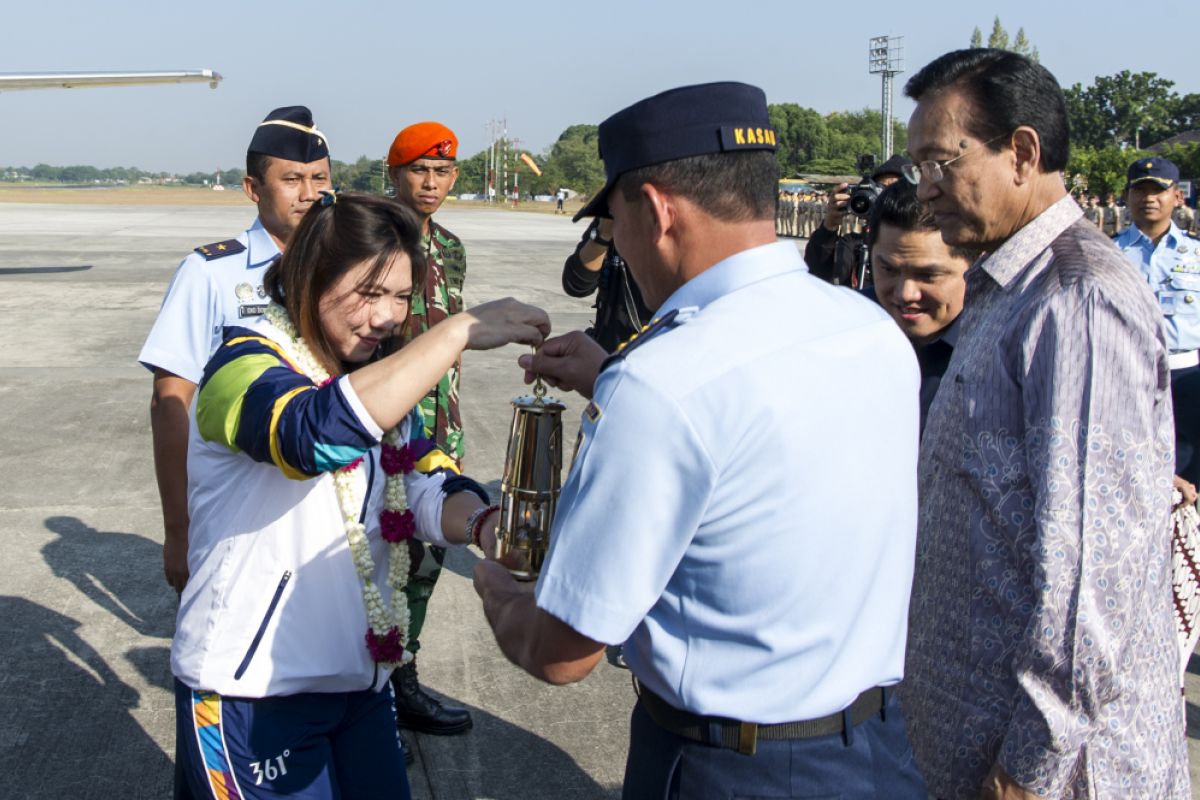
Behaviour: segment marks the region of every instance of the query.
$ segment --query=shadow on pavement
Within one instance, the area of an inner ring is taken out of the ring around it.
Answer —
[[[0,699],[5,713],[0,714],[0,774],[4,774],[4,795],[32,800],[61,798],[164,797],[169,795],[172,763],[128,711],[139,704],[139,694],[120,680],[103,658],[78,632],[79,621],[19,597],[0,596],[0,672]]]
[[[72,516],[51,516],[44,521],[45,528],[58,537],[42,547],[42,555],[55,576],[68,580],[108,618],[102,625],[105,632],[121,628],[111,621],[122,623],[133,631],[133,639],[144,637],[167,639],[173,636],[177,599],[166,586],[161,571],[162,545],[137,534],[99,530]],[[59,752],[78,753],[81,758],[102,749],[92,742],[103,740],[103,747],[112,747],[112,756],[87,765],[82,773],[95,779],[67,795],[65,786],[52,789],[53,781],[45,784],[46,797],[169,797],[174,764],[125,709],[139,705],[137,692],[120,681],[99,654],[87,649],[103,669],[101,686],[69,693],[85,712],[90,724],[71,725],[80,732],[79,747],[59,740]],[[166,692],[173,692],[169,644],[154,645],[147,642],[124,651],[124,658],[147,683]],[[127,724],[137,733],[126,736],[121,730]],[[84,611],[82,619],[90,619],[96,609]],[[120,717],[120,724],[111,727],[109,720]],[[50,712],[47,719],[59,719],[62,715]],[[76,628],[80,622],[69,620]]]
[[[484,559],[474,549],[464,548],[454,548],[448,551],[442,568],[473,582],[475,566]]]
[[[467,735],[445,737],[405,732],[405,736],[417,753],[417,761],[409,767],[414,800],[487,797],[491,800],[603,800],[620,797],[620,789],[603,787],[557,745],[483,710],[431,691],[451,705],[470,709],[474,722],[474,728]]]
[[[45,528],[60,537],[43,546],[42,554],[54,574],[69,581],[98,606],[142,635],[159,638],[169,638],[173,635],[176,611],[176,599],[165,583],[162,573],[162,544],[135,534],[96,530],[76,517],[52,516],[45,520]],[[171,686],[168,675],[167,688]]]
[[[58,266],[36,267],[0,267],[0,276],[19,275],[49,274],[66,273],[90,270],[92,265],[81,265],[77,266]]]
[[[475,724],[467,735],[445,737],[405,732],[405,736],[417,754],[417,761],[409,768],[414,800],[442,800],[446,798],[488,798],[492,800],[604,800],[620,798],[620,787],[610,788],[599,783],[566,752],[554,743],[528,730],[549,724],[544,710],[522,708],[522,703],[537,702],[527,695],[498,698],[504,707],[513,707],[512,722],[432,689],[427,684],[424,689],[450,706],[468,708]],[[448,550],[443,568],[472,581],[475,567],[482,559],[474,549],[456,547]],[[495,500],[499,498],[499,481],[494,481],[485,486]],[[518,669],[502,662],[496,669]]]
[[[125,653],[125,659],[133,666],[146,682],[165,692],[174,693],[174,681],[170,666],[170,645],[156,646],[136,647],[129,650]]]

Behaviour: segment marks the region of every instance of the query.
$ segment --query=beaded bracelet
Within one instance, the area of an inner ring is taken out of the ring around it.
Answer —
[[[483,525],[491,515],[499,511],[499,505],[490,505],[492,506],[483,507],[476,509],[468,518],[465,531],[469,542],[473,543],[476,547],[481,547],[480,542],[480,537]]]

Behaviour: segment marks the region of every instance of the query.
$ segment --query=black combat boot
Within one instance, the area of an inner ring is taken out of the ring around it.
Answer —
[[[419,685],[415,660],[395,670],[391,679],[394,691],[396,715],[399,727],[435,735],[452,735],[467,732],[472,726],[472,720],[468,710],[446,707],[440,701],[423,691]]]

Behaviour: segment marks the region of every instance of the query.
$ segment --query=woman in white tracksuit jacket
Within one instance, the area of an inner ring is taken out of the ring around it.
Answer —
[[[512,342],[538,344],[550,329],[544,312],[510,299],[489,303],[447,319],[399,350],[393,347],[424,269],[419,223],[411,212],[381,197],[329,193],[305,217],[265,281],[273,302],[262,319],[245,328],[228,328],[197,389],[188,459],[190,529],[188,563],[191,576],[183,594],[172,651],[181,757],[190,787],[199,797],[408,797],[407,778],[395,731],[387,677],[402,658],[408,616],[401,589],[407,577],[407,539],[414,535],[437,544],[478,543],[488,555],[494,550],[495,508],[480,485],[457,473],[454,462],[421,436],[416,404],[465,349],[486,349]]]

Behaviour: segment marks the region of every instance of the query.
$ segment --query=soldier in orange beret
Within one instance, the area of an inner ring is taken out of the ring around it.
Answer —
[[[397,201],[417,212],[423,223],[423,248],[428,255],[423,294],[412,299],[410,333],[413,337],[463,308],[462,291],[466,267],[465,251],[459,238],[432,219],[452,189],[459,174],[455,160],[459,143],[453,131],[438,122],[420,122],[404,128],[394,139],[387,157],[388,173]],[[420,688],[415,660],[392,673],[398,726],[429,734],[448,735],[463,733],[473,726],[468,710],[447,707]],[[439,447],[460,464],[464,453],[462,423],[458,400],[460,363],[456,363],[420,404],[426,425],[425,436],[436,441]],[[415,656],[430,597],[440,573],[445,549],[410,539],[412,566],[407,591],[411,623],[408,648]]]

